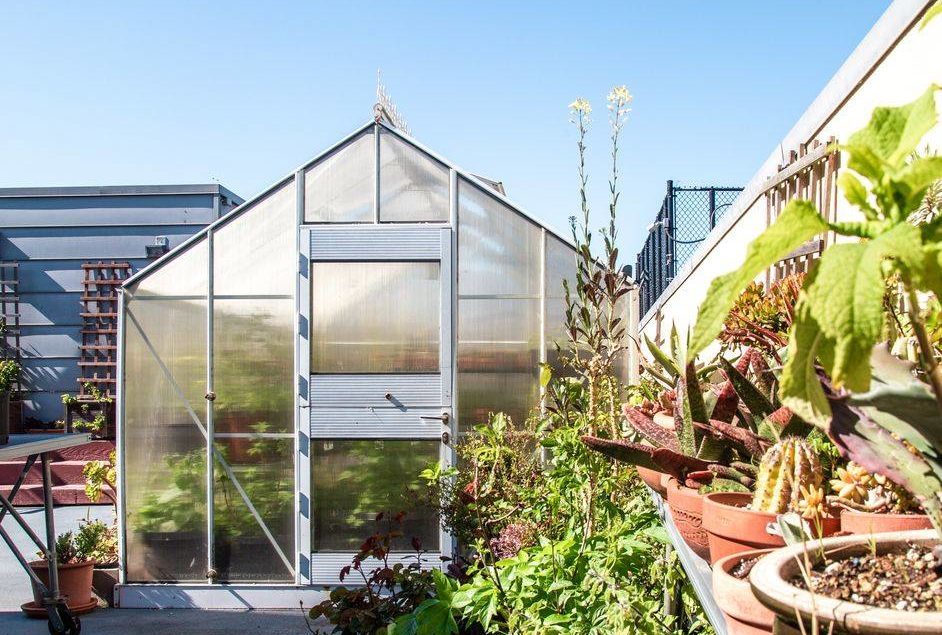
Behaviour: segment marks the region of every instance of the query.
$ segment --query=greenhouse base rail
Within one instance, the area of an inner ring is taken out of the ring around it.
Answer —
[[[727,630],[725,618],[715,599],[712,589],[712,573],[709,563],[694,553],[682,538],[671,517],[666,501],[657,493],[649,489],[650,494],[672,547],[676,552],[681,565],[690,582],[695,594],[698,599],[706,617],[717,635],[727,635]]]

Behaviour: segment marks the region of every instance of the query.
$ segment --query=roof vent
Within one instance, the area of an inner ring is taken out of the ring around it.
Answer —
[[[146,245],[146,254],[147,258],[158,258],[169,251],[169,240],[167,236],[155,236],[153,245]]]

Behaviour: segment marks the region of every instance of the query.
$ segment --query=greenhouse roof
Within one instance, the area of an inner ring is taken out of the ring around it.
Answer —
[[[571,237],[553,228],[509,199],[505,194],[502,182],[482,177],[461,168],[451,161],[439,155],[397,128],[382,120],[370,120],[350,133],[254,196],[246,200],[230,213],[207,226],[171,251],[166,255],[133,275],[125,282],[124,287],[132,284],[152,272],[202,238],[209,232],[231,221],[273,192],[297,173],[306,169],[353,140],[359,135],[376,126],[398,137],[447,167],[454,170],[458,175],[481,188],[489,194],[515,211],[544,229],[567,245],[574,247]]]

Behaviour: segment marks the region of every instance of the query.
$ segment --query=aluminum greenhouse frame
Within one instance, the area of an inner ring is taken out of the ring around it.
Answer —
[[[558,364],[554,341],[564,339],[563,279],[575,275],[573,244],[514,205],[490,183],[452,165],[385,121],[371,121],[135,276],[123,286],[120,310],[118,470],[121,573],[119,604],[126,607],[296,607],[299,597],[309,604],[338,578],[380,511],[395,512],[421,468],[431,461],[453,462],[452,440],[496,410],[521,418],[540,404],[539,363]],[[451,555],[454,543],[430,512],[406,515],[403,537],[418,536],[429,551],[428,566],[439,566],[438,554]]]

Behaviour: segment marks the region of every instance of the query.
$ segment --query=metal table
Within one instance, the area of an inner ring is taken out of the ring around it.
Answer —
[[[64,598],[59,594],[53,497],[49,454],[55,451],[84,444],[91,440],[91,434],[37,434],[33,435],[12,435],[8,444],[0,447],[0,461],[27,459],[24,467],[7,497],[0,493],[0,536],[41,593],[48,614],[50,634],[58,635],[77,635],[82,628],[79,619],[73,616]],[[37,459],[41,461],[46,535],[45,544],[29,526],[13,505],[13,500]],[[8,512],[11,516],[45,556],[49,564],[49,583],[48,588],[30,567],[28,559],[21,553],[1,523]]]
[[[702,607],[705,615],[717,635],[727,635],[727,627],[725,618],[714,597],[712,589],[712,571],[708,562],[694,553],[682,538],[673,521],[666,502],[659,494],[649,488],[649,492],[656,507],[669,540],[677,554],[681,564]]]

